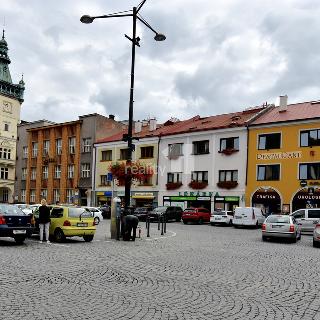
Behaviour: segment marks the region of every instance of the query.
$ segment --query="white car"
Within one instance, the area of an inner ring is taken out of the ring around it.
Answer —
[[[99,221],[103,221],[103,218],[102,211],[95,207],[84,207],[84,208],[92,213],[94,218],[95,224],[97,225],[101,222]]]
[[[258,227],[262,225],[265,219],[265,217],[261,209],[262,208],[254,207],[236,207],[235,210],[233,222],[233,225],[235,228],[239,226],[247,226]]]
[[[210,222],[211,225],[219,224],[232,225],[233,221],[233,212],[231,211],[213,211],[215,212],[211,213]]]

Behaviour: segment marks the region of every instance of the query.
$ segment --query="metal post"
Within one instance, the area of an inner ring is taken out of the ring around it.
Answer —
[[[158,231],[160,231],[160,215],[158,218]]]
[[[120,218],[121,217],[117,216],[116,221],[116,240],[120,240]]]
[[[166,233],[166,220],[167,220],[165,215],[164,218],[164,233]]]
[[[162,214],[161,219],[161,235],[164,235],[164,224],[163,219],[164,221],[163,216]]]
[[[151,218],[147,217],[147,237],[150,237],[150,219]]]

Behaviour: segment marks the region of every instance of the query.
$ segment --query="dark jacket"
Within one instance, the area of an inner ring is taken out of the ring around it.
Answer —
[[[50,218],[50,211],[49,207],[45,206],[46,205],[41,205],[39,208],[39,223],[47,223],[51,221]]]

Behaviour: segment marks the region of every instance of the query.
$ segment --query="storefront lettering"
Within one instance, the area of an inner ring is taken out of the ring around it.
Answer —
[[[258,194],[256,196],[257,199],[275,199],[278,198],[274,195],[272,195],[264,194],[266,195]]]
[[[257,154],[257,160],[276,160],[281,159],[283,160],[301,158],[302,156],[302,152],[300,151],[294,151],[290,152],[285,152],[269,153]]]
[[[301,200],[318,200],[320,199],[320,195],[298,195],[297,198]]]
[[[199,192],[201,191],[195,192],[190,192],[187,191],[183,192],[179,192],[178,196],[182,196],[189,197],[187,196],[202,197],[200,196],[205,197],[211,197],[213,196],[213,192]]]

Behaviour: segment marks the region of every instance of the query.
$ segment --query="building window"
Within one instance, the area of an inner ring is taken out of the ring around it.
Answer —
[[[238,170],[219,170],[219,182],[230,181],[238,181]]]
[[[86,164],[81,164],[81,177],[84,178],[89,178],[90,176],[90,163],[84,163]]]
[[[270,134],[266,134],[260,135],[258,137],[258,149],[261,150],[278,149],[280,148],[281,140],[281,133],[274,133]]]
[[[315,129],[317,130],[311,130],[301,131],[300,134],[300,145],[301,147],[316,146],[320,146],[320,129]]]
[[[26,202],[26,190],[25,189],[21,189],[21,199],[20,197],[21,202]]]
[[[83,141],[83,153],[87,153],[91,152],[91,138],[84,138]]]
[[[67,175],[69,179],[73,179],[74,177],[74,165],[68,165],[68,171]]]
[[[148,178],[139,180],[139,185],[144,186],[144,185],[147,186],[151,186],[153,185],[152,181],[153,181],[152,175],[151,177],[146,177]]]
[[[31,189],[30,192],[30,203],[35,203],[36,197],[36,190],[35,189]]]
[[[178,158],[178,157],[183,155],[183,144],[181,143],[177,143],[173,144],[169,144],[168,147],[168,158],[171,159]]]
[[[208,183],[208,171],[193,171],[191,174],[191,180],[193,181],[200,182],[204,182]]]
[[[5,180],[9,179],[8,178],[8,168],[2,167],[0,169],[0,179]]]
[[[127,160],[128,158],[128,150],[127,148],[125,149],[120,149],[120,160]]]
[[[58,189],[53,189],[53,199],[54,203],[60,202],[60,190]]]
[[[109,186],[111,185],[111,181],[108,181],[107,179],[107,175],[100,175],[101,183],[100,185],[103,186]]]
[[[8,123],[4,123],[4,131],[9,131],[9,124]]]
[[[257,179],[258,181],[262,181],[279,180],[280,178],[280,165],[278,164],[274,165],[258,165]]]
[[[41,198],[46,199],[47,199],[47,195],[48,195],[47,189],[42,189],[41,192]]]
[[[56,153],[57,155],[61,155],[62,153],[62,139],[60,138],[58,139],[56,139]]]
[[[48,179],[48,166],[43,166],[42,174],[42,178],[44,179]]]
[[[37,157],[38,151],[38,143],[36,142],[32,142],[32,156],[33,158]]]
[[[67,189],[67,203],[73,203],[74,193],[73,189]]]
[[[153,158],[154,148],[153,146],[150,146],[146,147],[141,147],[141,158]]]
[[[49,154],[50,141],[48,140],[44,140],[43,145],[43,154],[44,156],[48,156]]]
[[[61,167],[62,166],[58,165],[56,167],[55,165],[54,172],[54,178],[56,179],[60,179],[61,177]]]
[[[4,148],[0,148],[0,158],[2,159],[6,159],[10,160],[11,158],[11,149]]]
[[[9,193],[8,189],[3,189],[2,194],[2,201],[4,202],[8,202],[9,198]]]
[[[69,153],[71,154],[75,154],[75,139],[76,141],[75,137],[70,137],[68,141],[69,143]]]
[[[27,159],[28,157],[28,148],[29,147],[25,146],[23,148],[23,159]]]
[[[30,179],[32,180],[36,180],[36,168],[31,168],[31,175]]]
[[[228,138],[221,138],[220,141],[220,151],[223,151],[229,149],[239,150],[239,137],[232,137]]]
[[[26,180],[27,174],[27,168],[22,168],[22,171],[21,180]]]
[[[167,175],[167,183],[181,183],[182,181],[182,172],[169,172]]]
[[[320,178],[320,163],[305,163],[299,165],[299,179],[302,180],[319,180]]]
[[[209,152],[209,140],[206,140],[202,141],[197,141],[193,142],[193,154],[195,155],[208,154]]]
[[[101,157],[102,161],[112,161],[112,150],[105,150],[107,151],[102,151],[101,153]]]

